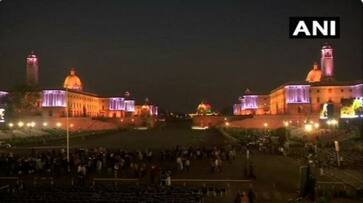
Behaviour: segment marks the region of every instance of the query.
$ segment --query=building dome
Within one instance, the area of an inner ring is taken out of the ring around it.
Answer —
[[[197,114],[203,115],[210,114],[212,112],[212,108],[210,104],[202,102],[198,105],[197,110]]]
[[[64,82],[64,88],[68,89],[77,90],[81,90],[79,91],[83,90],[83,88],[82,83],[80,79],[76,74],[74,69],[72,68],[70,72],[70,75],[67,76]]]
[[[306,78],[306,81],[311,83],[314,82],[320,82],[322,77],[322,72],[318,67],[317,63],[314,63],[313,68],[314,69],[310,70]]]

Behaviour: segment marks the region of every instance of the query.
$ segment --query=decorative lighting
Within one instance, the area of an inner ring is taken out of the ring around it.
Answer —
[[[334,126],[338,125],[338,121],[335,119],[329,119],[329,121],[328,119],[326,123],[330,126]]]
[[[230,123],[229,122],[225,122],[225,126],[228,127],[230,126]]]
[[[8,125],[11,129],[14,125],[13,123],[9,123]]]
[[[21,121],[20,120],[17,124],[19,128],[20,126],[20,128],[24,126],[24,123]]]
[[[305,124],[304,126],[304,130],[307,132],[311,132],[313,129],[313,125],[311,124]]]
[[[62,126],[63,125],[59,122],[57,122],[56,125],[58,128]]]
[[[319,123],[314,123],[314,128],[318,129],[320,127]]]
[[[47,127],[48,125],[48,123],[47,122],[43,122],[43,127]]]
[[[265,122],[263,125],[266,129],[268,127],[268,123]]]
[[[288,127],[289,126],[289,122],[287,121],[285,121],[283,122],[285,127]]]
[[[74,126],[74,124],[72,122],[70,125],[70,128],[73,128]]]
[[[34,128],[36,125],[36,124],[33,120],[30,124],[30,127]]]

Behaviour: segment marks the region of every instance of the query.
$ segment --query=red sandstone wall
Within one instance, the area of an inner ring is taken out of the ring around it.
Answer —
[[[268,124],[267,128],[272,129],[278,128],[280,127],[284,127],[284,121],[292,121],[291,125],[303,125],[304,121],[307,117],[303,115],[259,115],[261,116],[256,116],[252,118],[247,118],[243,120],[235,121],[231,121],[230,123],[230,127],[239,128],[265,128],[264,123]],[[315,122],[319,122],[319,115],[316,114],[311,116],[310,115],[309,119]]]

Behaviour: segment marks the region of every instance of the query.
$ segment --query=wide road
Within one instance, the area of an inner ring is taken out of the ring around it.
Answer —
[[[158,149],[175,147],[176,145],[191,146],[203,146],[225,144],[231,142],[218,131],[214,129],[202,130],[192,130],[189,122],[169,122],[163,124],[160,126],[152,129],[144,130],[140,130],[132,129],[115,132],[102,135],[96,135],[72,138],[71,134],[70,144],[71,148],[80,147],[96,147],[100,146],[110,148],[139,149],[143,149],[147,148]],[[33,148],[61,148],[65,146],[66,141],[65,138],[60,140],[50,142],[39,145],[28,144],[25,146],[17,146],[16,149]]]

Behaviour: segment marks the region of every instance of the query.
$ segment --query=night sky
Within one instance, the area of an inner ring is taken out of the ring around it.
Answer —
[[[44,88],[61,87],[70,67],[75,67],[85,86],[85,90],[107,96],[122,95],[127,89],[141,104],[146,97],[163,108],[173,111],[192,112],[203,98],[207,100],[218,110],[232,105],[247,87],[256,92],[267,92],[288,81],[304,80],[313,62],[319,60],[321,45],[326,41],[332,43],[335,49],[335,73],[337,80],[356,80],[362,78],[362,0],[278,0],[241,1],[151,0],[56,0],[1,0],[0,5],[0,89],[9,89],[25,80],[25,58],[33,49],[40,59],[40,86]],[[341,38],[334,40],[301,40],[288,38],[288,21],[290,16],[341,16]]]

